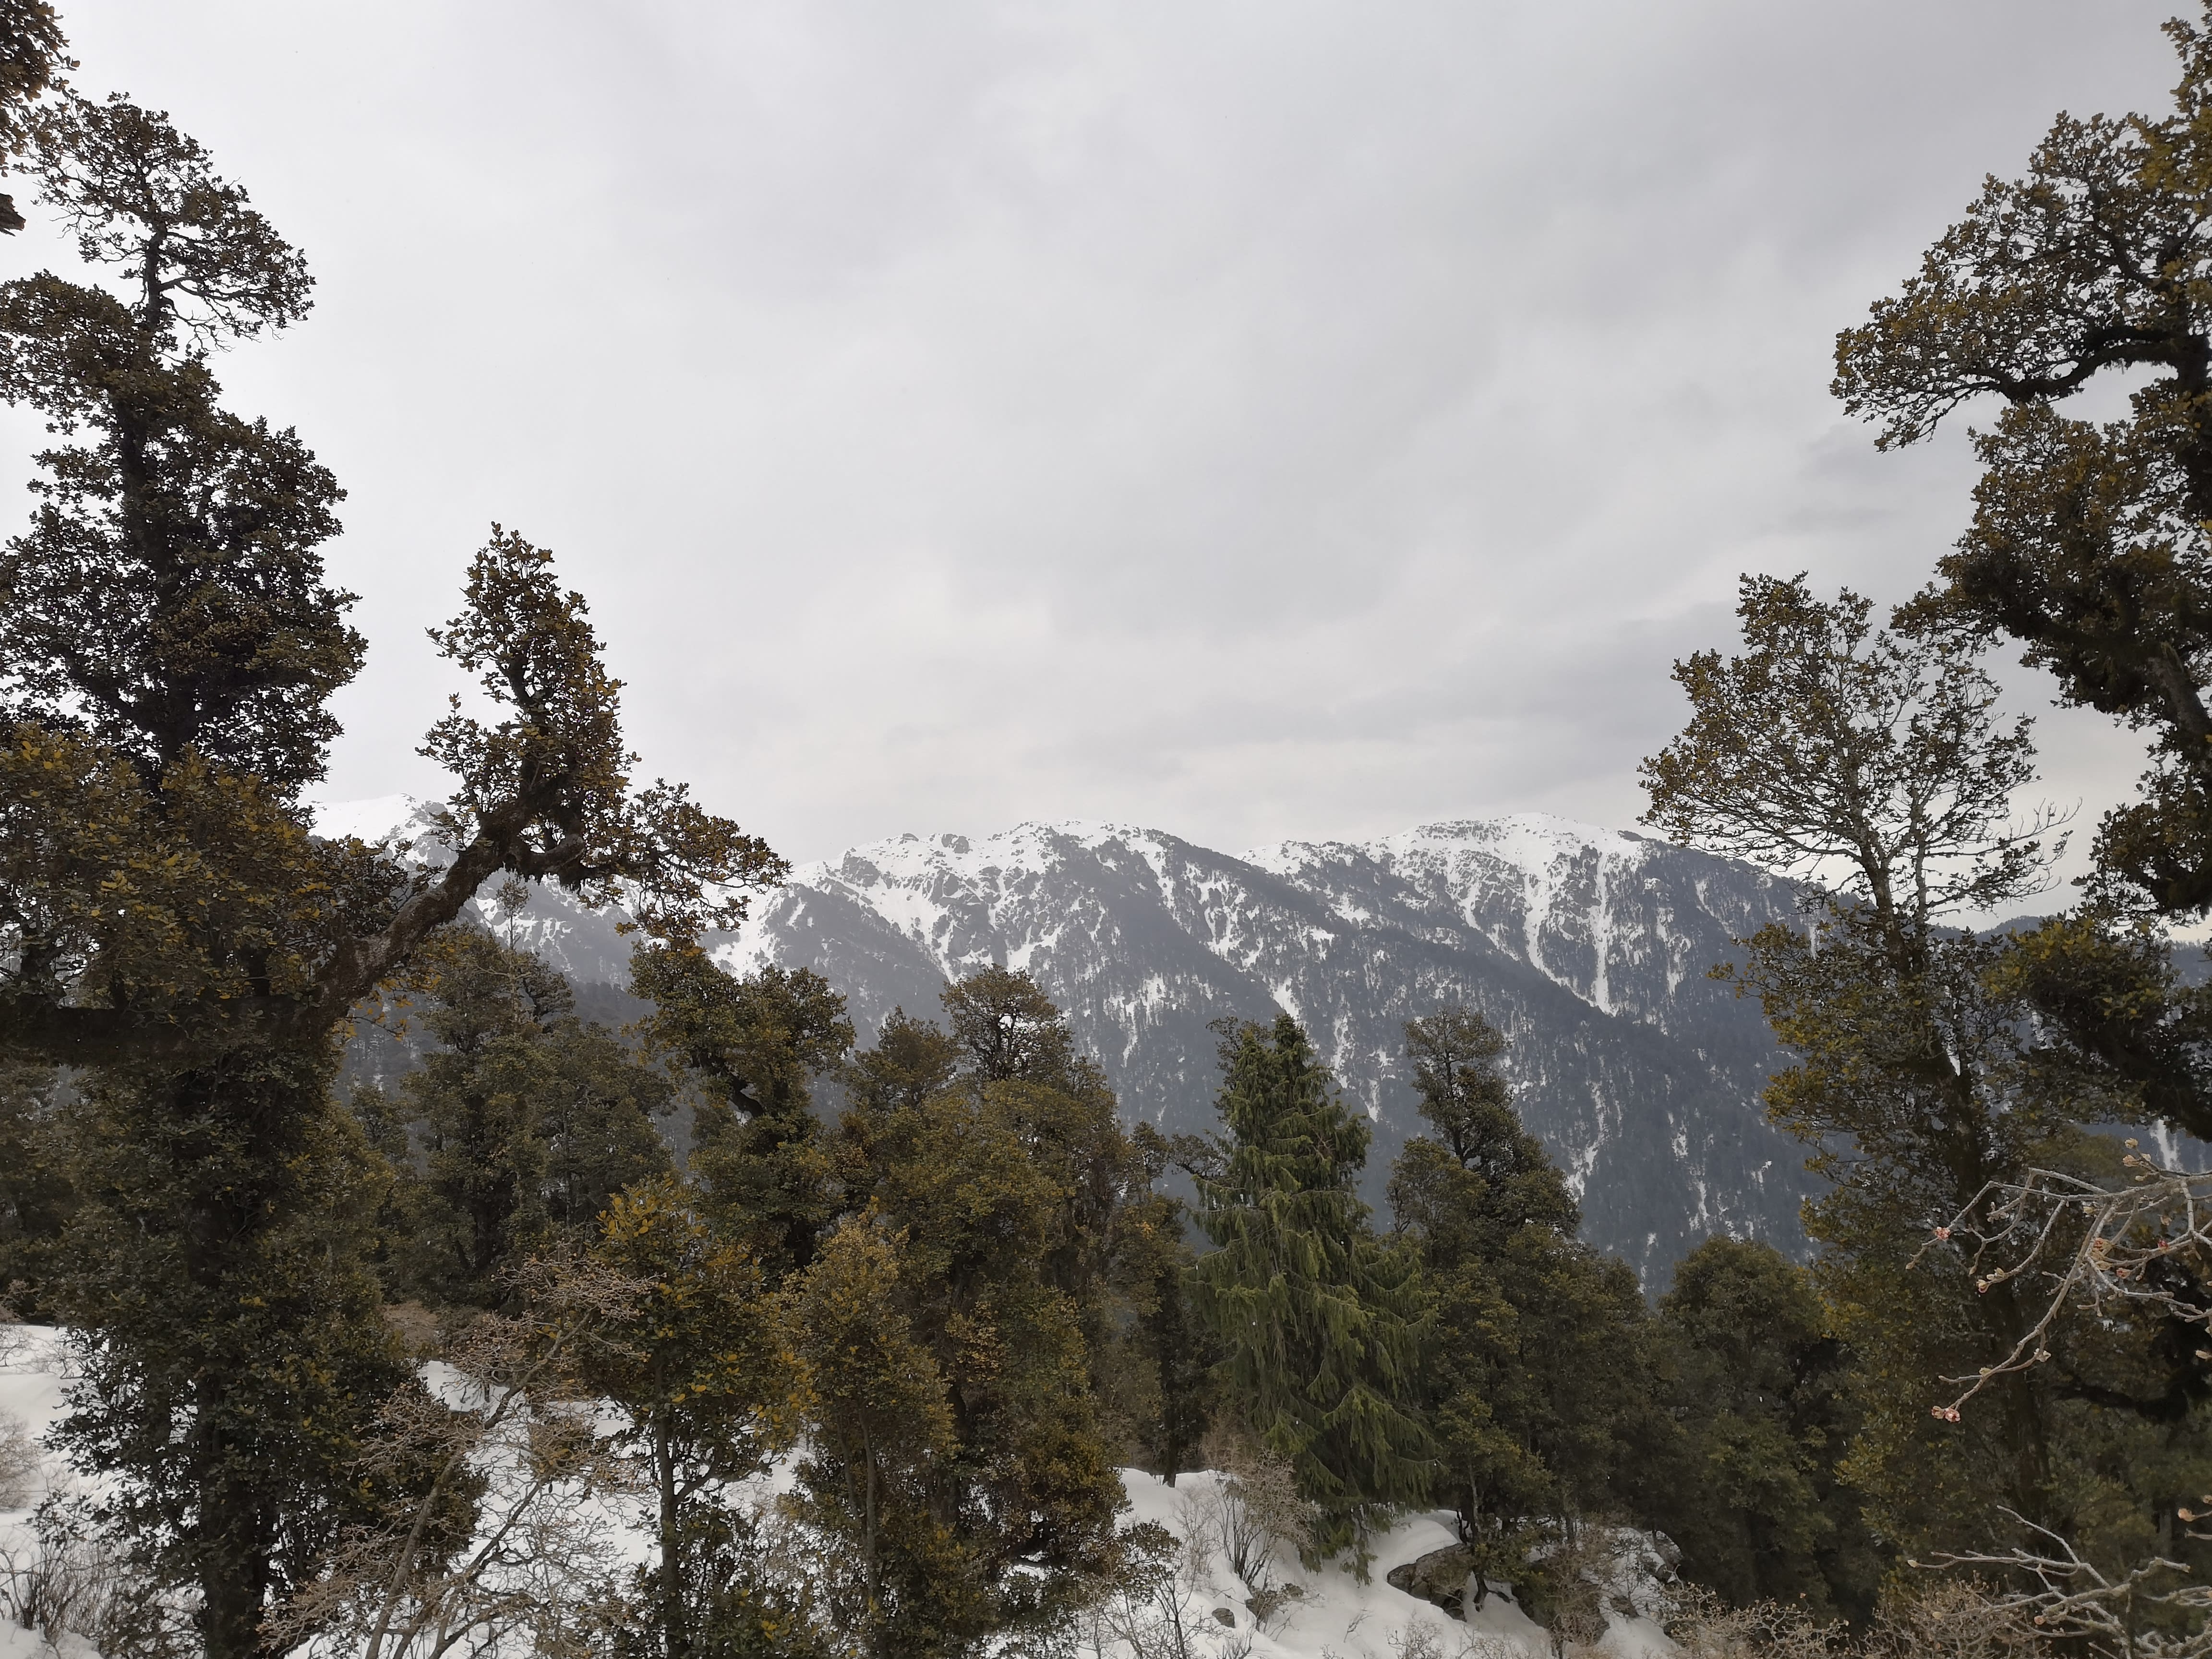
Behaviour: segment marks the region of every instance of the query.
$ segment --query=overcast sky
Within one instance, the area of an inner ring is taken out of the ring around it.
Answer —
[[[799,860],[901,830],[987,832],[1025,818],[1098,817],[1163,828],[1217,847],[1382,832],[1437,817],[1540,809],[1624,826],[1642,809],[1633,766],[1680,722],[1668,661],[1727,637],[1736,573],[1805,569],[1891,602],[1909,593],[1964,523],[1971,481],[1961,431],[1912,453],[1881,457],[1826,393],[1834,334],[1899,282],[1990,171],[2015,174],[2055,112],[2162,107],[2176,71],[2155,25],[2177,0],[1462,0],[1461,4],[1157,3],[573,3],[568,0],[62,0],[87,91],[118,88],[173,112],[308,255],[320,286],[306,323],[219,365],[234,408],[296,426],[350,491],[331,562],[373,646],[325,793],[333,799],[438,787],[411,749],[453,684],[424,641],[492,520],[554,548],[606,635],[646,773],[677,776]],[[2100,721],[2047,720],[2048,793],[2098,809],[2136,767]],[[34,231],[0,248],[15,270],[66,258]],[[36,434],[20,416],[0,428],[14,470]]]

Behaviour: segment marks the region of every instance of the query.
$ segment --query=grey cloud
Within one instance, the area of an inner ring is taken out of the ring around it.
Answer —
[[[87,88],[120,85],[171,107],[311,254],[323,287],[307,324],[222,366],[239,405],[300,426],[352,491],[336,563],[374,643],[331,787],[360,796],[434,784],[410,751],[444,688],[420,630],[448,612],[460,564],[495,517],[556,548],[605,628],[645,754],[802,858],[876,835],[1074,814],[1153,823],[1215,845],[1389,829],[1425,816],[1540,807],[1620,823],[1638,809],[1632,769],[1678,715],[1666,663],[1724,634],[1737,571],[1806,568],[1892,600],[1911,590],[1964,520],[1971,471],[1961,439],[1881,458],[1826,395],[1833,333],[1898,281],[1989,170],[2015,170],[2058,107],[2120,109],[2162,99],[2172,67],[2155,27],[2172,0],[1970,0],[1785,8],[1746,0],[1406,6],[767,3],[400,0],[374,8],[98,0],[69,9]],[[2107,799],[2134,766],[2073,727],[2051,750],[2057,792]],[[59,258],[34,232],[9,258]]]

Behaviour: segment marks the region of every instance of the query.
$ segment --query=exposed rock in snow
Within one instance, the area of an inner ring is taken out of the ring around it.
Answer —
[[[1272,1582],[1297,1585],[1265,1619],[1255,1619],[1253,1590],[1238,1578],[1206,1525],[1209,1512],[1218,1501],[1220,1476],[1205,1472],[1181,1475],[1174,1487],[1139,1470],[1123,1473],[1134,1520],[1163,1525],[1182,1541],[1199,1540],[1176,1586],[1186,1627],[1199,1633],[1188,1650],[1194,1659],[1242,1651],[1265,1659],[1552,1659],[1550,1635],[1522,1610],[1508,1589],[1494,1587],[1482,1607],[1461,1619],[1389,1583],[1394,1571],[1452,1545],[1454,1537],[1444,1515],[1409,1515],[1376,1540],[1368,1581],[1361,1583],[1343,1559],[1307,1572],[1294,1559],[1273,1564]],[[1660,1659],[1676,1651],[1652,1615],[1659,1610],[1665,1565],[1638,1534],[1623,1532],[1614,1583],[1607,1586],[1607,1631],[1595,1650],[1610,1659]],[[1103,1650],[1109,1658],[1128,1650],[1109,1644]]]

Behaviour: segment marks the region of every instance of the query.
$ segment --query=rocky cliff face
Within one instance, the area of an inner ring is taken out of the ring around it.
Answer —
[[[1802,1247],[1796,1208],[1809,1188],[1801,1147],[1765,1124],[1757,1093],[1777,1055],[1758,1008],[1705,976],[1740,936],[1796,911],[1792,889],[1755,868],[1640,837],[1536,817],[1432,824],[1364,844],[1287,842],[1234,857],[1153,830],[1092,824],[1025,825],[988,838],[901,836],[802,870],[715,952],[734,971],[769,961],[815,969],[846,995],[864,1042],[894,1008],[934,1017],[944,981],[994,960],[1032,972],[1109,1074],[1127,1113],[1173,1130],[1211,1127],[1216,1040],[1206,1026],[1218,1018],[1298,1017],[1376,1127],[1368,1194],[1380,1208],[1389,1159],[1419,1125],[1401,1054],[1404,1021],[1455,1001],[1478,1008],[1509,1035],[1508,1066],[1523,1118],[1544,1139],[1582,1197],[1587,1237],[1624,1255],[1656,1286],[1683,1251],[1718,1231]],[[609,923],[543,894],[502,927],[580,981],[621,981],[628,948]]]

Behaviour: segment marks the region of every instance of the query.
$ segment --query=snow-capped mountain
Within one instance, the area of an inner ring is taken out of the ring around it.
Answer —
[[[1566,1170],[1584,1206],[1586,1237],[1625,1255],[1655,1285],[1684,1250],[1716,1231],[1801,1244],[1797,1206],[1810,1188],[1799,1146],[1765,1123],[1757,1094],[1777,1055],[1758,1007],[1706,976],[1738,937],[1796,911],[1793,889],[1757,868],[1626,833],[1526,816],[1427,825],[1367,843],[1288,842],[1231,856],[1153,830],[1103,824],[1025,824],[989,838],[899,836],[798,870],[715,954],[737,972],[767,961],[815,969],[844,994],[864,1042],[894,1008],[933,1017],[945,981],[994,960],[1033,973],[1112,1080],[1126,1113],[1175,1130],[1211,1127],[1218,1018],[1297,1016],[1376,1129],[1368,1187],[1379,1208],[1389,1161],[1419,1125],[1401,1051],[1404,1021],[1456,1000],[1480,1009],[1509,1035],[1508,1064],[1522,1114]],[[621,981],[629,950],[611,923],[542,893],[501,928],[580,980]],[[350,830],[379,816],[365,808],[342,814]]]

